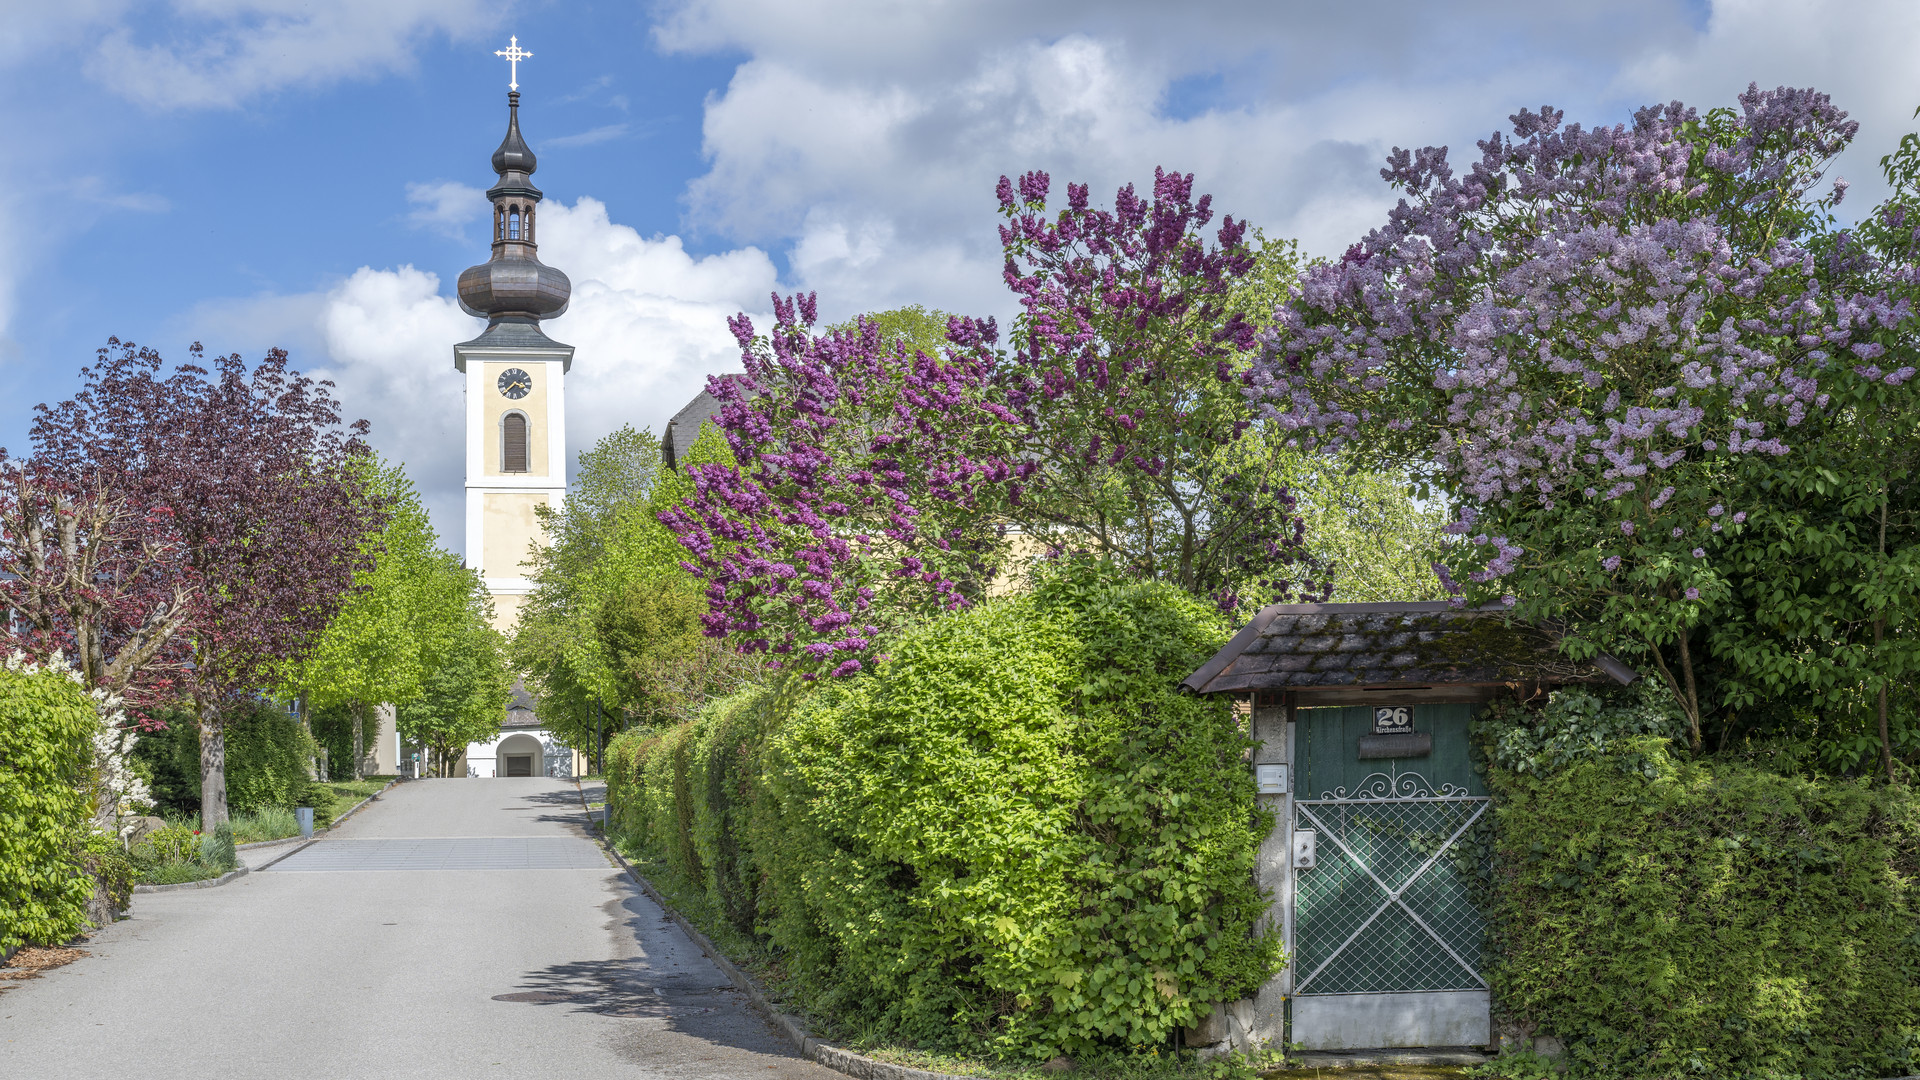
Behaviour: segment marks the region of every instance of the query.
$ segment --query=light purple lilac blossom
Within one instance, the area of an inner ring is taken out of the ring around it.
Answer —
[[[1402,433],[1437,470],[1463,524],[1486,512],[1518,549],[1563,543],[1554,514],[1586,512],[1578,504],[1550,509],[1542,498],[1520,519],[1518,494],[1573,488],[1592,498],[1635,501],[1645,520],[1679,538],[1672,522],[1722,516],[1711,485],[1727,456],[1788,454],[1794,431],[1851,380],[1908,381],[1914,372],[1829,363],[1840,352],[1869,362],[1883,350],[1871,339],[1913,315],[1904,298],[1828,290],[1813,252],[1783,240],[1757,249],[1720,223],[1724,190],[1766,189],[1770,198],[1801,201],[1859,127],[1816,90],[1748,88],[1724,136],[1700,145],[1697,112],[1677,103],[1639,110],[1630,124],[1584,128],[1551,108],[1516,112],[1510,133],[1485,140],[1466,169],[1456,174],[1445,148],[1393,151],[1381,175],[1404,196],[1385,221],[1339,260],[1310,267],[1280,309],[1248,388],[1269,419],[1303,446],[1332,450],[1380,428]]]

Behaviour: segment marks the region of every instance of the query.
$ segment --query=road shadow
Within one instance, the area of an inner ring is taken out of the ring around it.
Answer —
[[[510,797],[525,805],[505,808],[514,811],[530,808],[548,811],[536,814],[533,821],[563,825],[580,835],[585,835],[584,827],[587,818],[581,802],[580,794],[575,788],[569,787],[564,789],[536,792]]]
[[[688,985],[683,977],[660,978],[643,960],[582,961],[557,964],[525,974],[514,991],[495,995],[492,999],[546,1007],[560,1006],[572,1011],[627,1017],[686,1018],[728,1009],[746,1008],[745,997],[729,984],[717,986]]]

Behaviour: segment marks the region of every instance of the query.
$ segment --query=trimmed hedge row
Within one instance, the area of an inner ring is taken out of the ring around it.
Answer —
[[[1920,1069],[1920,803],[1910,788],[1786,777],[1734,762],[1677,760],[1662,737],[1628,736],[1558,772],[1542,775],[1492,769],[1500,853],[1493,902],[1495,999],[1527,1026],[1563,1038],[1576,1074],[1615,1077],[1870,1077],[1903,1075]]]
[[[1172,687],[1216,650],[1228,630],[1210,609],[1168,586],[1114,583],[1085,569],[1064,573],[1035,593],[940,619],[905,636],[874,674],[798,690],[753,692],[715,704],[698,720],[663,733],[623,735],[611,749],[607,778],[616,826],[628,843],[701,887],[735,926],[768,942],[815,1009],[917,1045],[1034,1059],[1161,1046],[1215,1002],[1248,996],[1280,967],[1280,943],[1262,927],[1267,902],[1253,882],[1254,855],[1273,824],[1257,804],[1244,756],[1249,744],[1227,702],[1180,695]]]

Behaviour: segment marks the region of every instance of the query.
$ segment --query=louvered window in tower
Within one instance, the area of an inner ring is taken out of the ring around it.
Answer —
[[[503,440],[503,472],[528,472],[527,432],[527,419],[524,414],[513,412],[505,415],[502,428]]]

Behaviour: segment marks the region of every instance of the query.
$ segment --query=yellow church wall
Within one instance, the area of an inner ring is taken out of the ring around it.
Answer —
[[[484,365],[483,391],[487,396],[483,427],[484,450],[483,473],[487,476],[548,476],[548,422],[547,373],[545,364],[521,362],[489,362]],[[528,417],[528,472],[508,474],[502,470],[502,418],[510,411],[520,411]],[[528,373],[533,387],[526,396],[517,400],[507,398],[498,390],[498,380],[504,372],[516,367]],[[515,549],[517,558],[523,547]]]
[[[527,570],[520,564],[527,558],[530,546],[543,539],[534,507],[548,503],[546,492],[486,492],[482,502],[483,558],[482,575],[489,578],[521,578]]]
[[[491,624],[496,631],[510,635],[516,626],[520,612],[526,597],[521,594],[493,594],[491,599],[493,604],[493,618]]]

